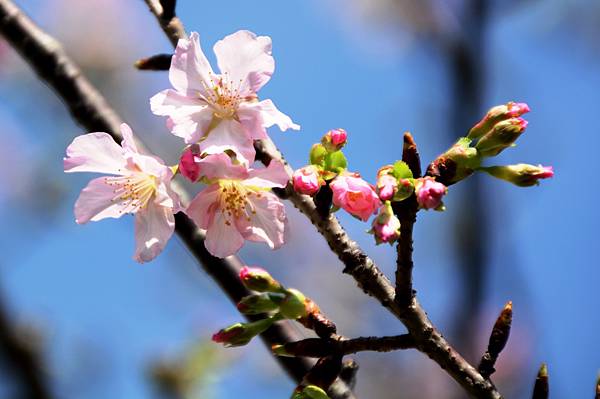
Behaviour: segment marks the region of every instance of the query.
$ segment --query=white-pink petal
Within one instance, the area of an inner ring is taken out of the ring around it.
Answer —
[[[206,233],[205,247],[212,255],[220,258],[224,258],[237,253],[244,243],[244,239],[233,222],[229,218],[225,216],[224,212],[217,211],[212,222],[209,226]]]
[[[252,201],[255,213],[251,216],[251,220],[241,219],[239,221],[243,237],[248,240],[266,243],[271,249],[279,248],[285,241],[284,233],[286,224],[286,219],[284,206],[278,198],[273,194],[269,192],[262,192],[259,197],[253,196]]]
[[[224,153],[227,149],[235,153],[239,161],[247,166],[254,162],[255,154],[255,150],[253,145],[253,141],[248,135],[239,122],[230,119],[226,119],[221,121],[213,128],[205,139],[199,143],[201,153],[212,154]]]
[[[213,74],[212,69],[201,48],[197,32],[192,32],[189,39],[180,39],[173,55],[169,72],[169,79],[173,87],[178,91],[190,97],[197,96],[198,93],[205,95],[206,89],[212,87],[211,79]]]
[[[273,159],[266,168],[255,169],[249,170],[249,177],[243,183],[244,185],[263,188],[270,188],[275,187],[284,188],[290,179],[290,177],[287,172],[284,165],[280,162]]]
[[[67,157],[63,159],[64,172],[90,172],[114,174],[121,174],[126,167],[127,163],[124,153],[123,148],[117,144],[109,134],[102,132],[97,132],[76,137],[66,150]]]
[[[197,160],[197,163],[201,171],[201,175],[206,177],[209,179],[232,179],[241,180],[247,178],[249,175],[248,171],[244,165],[237,164],[233,164],[231,158],[226,153],[218,153],[209,155],[204,158]]]
[[[173,233],[175,225],[174,215],[171,208],[159,206],[150,201],[147,207],[136,213],[135,218],[135,237],[136,245],[134,259],[141,263],[147,262],[153,259],[161,253]]]
[[[75,217],[78,224],[83,224],[89,221],[97,221],[106,218],[118,218],[128,211],[129,207],[121,201],[113,201],[117,196],[114,192],[114,187],[106,183],[106,177],[100,177],[91,180],[85,188],[81,192],[75,203],[74,210]]]
[[[209,186],[197,194],[195,198],[191,202],[185,212],[189,218],[193,220],[198,227],[206,230],[213,222],[216,212],[218,212],[218,204],[217,202],[220,188],[218,184],[214,184]]]
[[[226,73],[229,81],[236,85],[241,82],[240,94],[244,96],[250,95],[255,93],[268,82],[274,71],[274,60],[271,54],[272,46],[270,37],[264,36],[257,36],[253,33],[245,30],[241,30],[228,36],[214,44],[214,51],[216,55],[219,68],[222,74]]]
[[[133,135],[132,129],[125,123],[120,124],[120,129],[123,139],[121,143],[122,148],[126,150],[132,152],[137,153],[139,152]]]

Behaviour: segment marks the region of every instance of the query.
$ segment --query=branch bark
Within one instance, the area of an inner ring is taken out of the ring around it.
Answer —
[[[60,44],[53,38],[43,31],[10,0],[0,0],[0,33],[21,55],[44,82],[50,86],[65,104],[74,120],[88,131],[103,131],[109,133],[119,143],[122,138],[119,132],[119,126],[122,119],[108,104],[101,94],[84,76],[79,68],[67,55]],[[250,294],[241,284],[238,278],[238,272],[243,263],[236,255],[223,259],[214,257],[207,252],[204,246],[204,235],[186,215],[180,213],[176,215],[176,232],[204,269],[217,283],[235,304],[243,296]],[[279,323],[260,336],[269,348],[276,343],[294,341],[294,335],[287,324]],[[298,383],[313,366],[305,360],[276,357],[277,360],[289,375]],[[342,399],[354,398],[352,392],[342,383],[338,381],[333,386],[332,397]],[[176,34],[180,30],[164,30]]]

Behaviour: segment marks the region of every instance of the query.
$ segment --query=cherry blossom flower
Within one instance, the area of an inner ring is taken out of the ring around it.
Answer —
[[[272,161],[267,168],[257,169],[248,169],[242,164],[233,164],[229,156],[225,154],[214,154],[200,160],[203,175],[213,182],[192,200],[186,212],[199,228],[207,230],[205,246],[212,255],[223,258],[237,252],[246,240],[266,243],[273,250],[284,244],[284,233],[286,222],[284,206],[270,190],[274,187],[284,188],[289,179],[284,167],[280,162]]]
[[[170,82],[175,90],[169,89],[157,94],[150,99],[152,112],[157,115],[168,116],[167,124],[173,134],[183,138],[187,144],[199,143],[202,153],[215,154],[229,150],[235,153],[239,161],[248,165],[253,162],[255,154],[252,140],[268,138],[265,129],[276,124],[282,131],[299,128],[289,117],[278,110],[271,100],[258,101],[257,91],[268,82],[274,70],[274,60],[271,54],[271,38],[264,36],[257,36],[252,32],[241,30],[217,42],[214,47],[220,74],[214,73],[200,46],[198,33],[193,32],[188,39],[180,39],[172,59],[169,75]]]
[[[376,244],[387,243],[391,244],[398,240],[400,236],[400,230],[401,224],[399,219],[394,214],[389,201],[387,200],[377,216],[373,221],[372,228],[369,232],[375,236]]]
[[[330,184],[333,194],[333,204],[338,207],[342,208],[354,216],[366,222],[372,214],[376,213],[381,205],[381,202],[374,188],[368,183],[362,179],[357,174],[345,173],[336,177]]]
[[[77,224],[82,224],[107,218],[118,218],[125,214],[135,214],[135,237],[136,245],[134,259],[141,263],[152,260],[162,251],[174,230],[174,214],[180,210],[180,202],[178,196],[170,189],[170,182],[173,176],[172,170],[156,157],[141,154],[136,145],[129,125],[121,124],[123,139],[120,147],[107,133],[101,132],[77,136],[66,150],[67,156],[64,160],[64,172],[92,172],[113,175],[95,178],[83,189],[75,204],[74,211]]]

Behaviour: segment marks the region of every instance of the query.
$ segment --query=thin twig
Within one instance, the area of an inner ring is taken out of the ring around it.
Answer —
[[[175,13],[175,1],[171,0],[164,0],[160,1],[156,0],[144,0],[151,12],[156,17],[159,24],[173,46],[176,46],[179,39],[183,39],[187,37],[183,26],[180,20]]]
[[[139,70],[164,71],[168,70],[170,67],[172,56],[172,54],[158,54],[145,58],[141,59],[135,62],[134,66]]]
[[[89,131],[103,131],[109,133],[117,142],[121,141],[119,126],[122,120],[97,90],[84,76],[76,64],[68,57],[60,44],[53,38],[44,32],[10,0],[0,0],[0,32],[13,47],[20,53],[42,80],[48,84],[64,102],[74,120]],[[195,226],[192,221],[183,214],[176,214],[176,232],[192,252],[206,272],[217,282],[232,301],[236,302],[249,293],[240,283],[237,275],[242,262],[237,256],[221,259],[211,256],[204,247],[204,233]],[[293,341],[294,335],[286,324],[277,324],[261,336],[269,348],[276,343]],[[278,357],[277,359],[289,375],[299,382],[310,368],[310,363],[299,359],[285,359]],[[338,398],[355,398],[345,385],[335,383],[334,387],[339,391]]]
[[[402,334],[404,335],[380,337],[362,337],[351,339],[328,340],[317,338],[310,338],[299,341],[287,343],[283,345],[274,347],[274,352],[282,356],[296,356],[320,358],[336,354],[341,355],[346,355],[364,351],[387,352],[398,350],[414,348],[415,344],[414,339],[408,334]]]

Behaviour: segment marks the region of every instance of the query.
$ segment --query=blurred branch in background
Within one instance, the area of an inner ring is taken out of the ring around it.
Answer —
[[[17,325],[11,318],[1,295],[0,296],[0,366],[3,370],[2,375],[11,376],[16,383],[17,391],[10,397],[24,399],[51,399],[56,398],[52,393],[44,367],[41,350],[36,332],[25,327]]]

